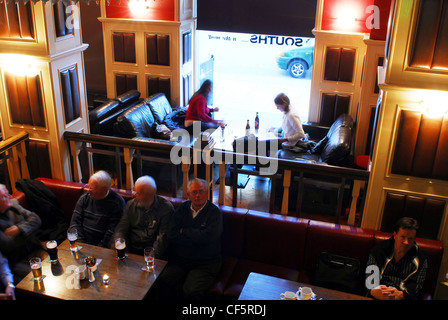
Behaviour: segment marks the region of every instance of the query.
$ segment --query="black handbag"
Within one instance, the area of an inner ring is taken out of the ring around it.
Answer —
[[[324,252],[318,256],[316,264],[314,283],[319,286],[346,292],[354,292],[358,287],[359,280],[360,264],[359,260],[349,257],[342,256],[330,253]]]

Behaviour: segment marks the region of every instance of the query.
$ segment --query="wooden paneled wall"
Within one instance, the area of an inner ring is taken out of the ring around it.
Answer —
[[[420,5],[417,23],[415,26],[415,38],[412,47],[412,52],[410,66],[415,67],[429,69],[437,69],[448,70],[448,0],[421,0]]]
[[[328,47],[326,52],[325,67],[324,76],[324,80],[333,81],[352,82],[353,78],[353,74],[355,61],[356,49],[348,48]]]
[[[6,72],[5,73],[5,81],[7,88],[11,121],[14,124],[27,125],[41,127],[45,127],[46,125],[44,114],[40,77],[39,75],[31,76],[24,76],[16,75]]]
[[[16,1],[7,2],[9,1],[4,1],[0,3],[0,38],[21,39],[34,39],[34,32],[33,19],[31,11],[31,6],[30,2],[25,3],[22,1]]]
[[[53,10],[55,25],[55,29],[56,37],[61,37],[66,35],[73,34],[73,29],[68,27],[71,25],[66,23],[67,19],[69,18],[67,13],[66,12],[67,5],[64,2],[60,1],[55,2],[57,3],[53,3]]]
[[[48,143],[39,141],[33,141],[29,140],[27,144],[27,162],[31,180],[40,177],[44,177],[51,178],[52,176],[51,168],[49,165],[51,162],[49,155],[49,147]]]
[[[138,89],[137,84],[137,75],[135,74],[128,74],[120,73],[115,75],[116,87],[117,96],[118,96],[130,90],[136,89],[137,90]]]
[[[444,117],[433,118],[416,111],[401,110],[398,129],[391,172],[397,174],[433,179],[448,180],[448,119]]]
[[[350,104],[350,95],[341,95],[333,93],[322,93],[321,105],[320,118],[319,124],[326,126],[331,126],[338,116],[344,113],[348,113]]]
[[[118,62],[136,63],[135,40],[135,33],[115,32],[114,31],[113,35],[114,61]]]
[[[70,68],[60,72],[61,84],[61,90],[63,98],[63,105],[65,117],[65,123],[67,124],[80,117],[80,100],[78,78],[78,73],[75,65]]]
[[[382,222],[381,231],[388,232],[394,232],[393,228],[398,219],[402,217],[411,217],[417,220],[420,226],[419,231],[419,237],[431,239],[438,239],[439,231],[439,227],[441,226],[443,215],[445,210],[446,202],[441,200],[410,195],[388,192],[386,196]]]
[[[146,62],[147,64],[169,66],[170,64],[170,58],[169,43],[170,39],[169,35],[157,34],[146,34],[146,46],[147,52],[146,50],[147,55]]]
[[[171,93],[170,78],[166,77],[162,77],[148,76],[147,81],[147,88],[148,96],[150,96],[157,93],[164,93],[168,100],[169,101],[170,101]]]

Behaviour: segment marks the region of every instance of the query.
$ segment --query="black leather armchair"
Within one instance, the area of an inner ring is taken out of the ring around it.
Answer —
[[[348,166],[352,163],[350,154],[352,137],[352,133],[354,126],[353,118],[347,114],[341,114],[328,130],[327,134],[320,140],[312,151],[313,152],[298,153],[288,150],[278,150],[278,157],[282,159],[293,160],[306,160],[316,162],[324,162],[331,165],[342,166]],[[308,133],[309,131],[305,128]]]

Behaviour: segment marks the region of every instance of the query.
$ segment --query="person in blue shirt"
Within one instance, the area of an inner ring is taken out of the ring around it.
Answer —
[[[0,291],[3,292],[4,290],[4,294],[0,294],[0,298],[10,299],[15,300],[15,290],[13,274],[11,272],[8,262],[7,258],[3,256],[3,255],[0,251],[0,285],[1,289]]]

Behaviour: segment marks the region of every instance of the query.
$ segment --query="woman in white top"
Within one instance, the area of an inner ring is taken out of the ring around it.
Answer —
[[[274,102],[278,110],[284,112],[284,116],[281,130],[282,129],[284,133],[284,137],[280,138],[279,141],[284,149],[288,149],[296,145],[299,140],[305,137],[305,132],[304,132],[300,118],[297,112],[290,104],[290,99],[283,93],[279,93],[274,100]]]

